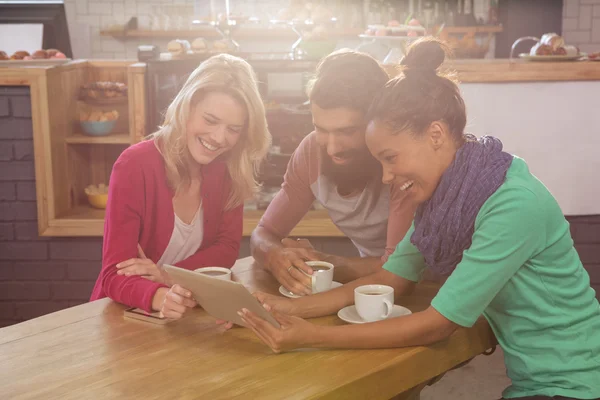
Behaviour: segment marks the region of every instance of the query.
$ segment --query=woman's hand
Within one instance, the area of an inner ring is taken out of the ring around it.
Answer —
[[[217,326],[218,325],[223,326],[223,327],[225,331],[230,329],[234,326],[234,322],[218,319],[216,321]]]
[[[196,306],[197,304],[195,300],[193,300],[191,292],[188,290],[183,288],[177,284],[175,284],[169,289],[162,287],[158,289],[153,299],[153,309],[160,312],[163,317],[171,319],[181,319],[187,310]]]
[[[310,346],[310,343],[315,343],[318,337],[319,327],[304,320],[298,317],[291,316],[272,310],[268,305],[264,305],[265,309],[270,312],[280,325],[280,328],[276,328],[270,323],[246,309],[242,309],[238,314],[251,330],[267,345],[276,353],[280,353],[298,348]]]
[[[138,244],[138,252],[139,258],[133,258],[122,262],[116,265],[118,275],[129,276],[140,276],[151,281],[164,284],[168,286],[172,286],[172,283],[169,276],[164,269],[159,267],[146,257],[140,246]]]
[[[167,284],[169,278],[167,273],[156,265],[149,259],[132,258],[116,265],[118,270],[116,274],[126,276],[133,276],[137,275],[149,280],[160,283]]]
[[[281,313],[291,315],[295,315],[295,307],[293,299],[286,298],[279,296],[258,291],[253,293],[253,295],[263,306],[267,307],[272,310],[277,311]]]
[[[269,294],[260,291],[252,294],[264,307],[269,309],[274,310],[287,314],[293,315],[294,310],[293,301],[292,299],[282,298],[282,297]],[[234,324],[234,322],[217,319],[216,324],[224,327],[224,330],[228,330],[232,328]]]

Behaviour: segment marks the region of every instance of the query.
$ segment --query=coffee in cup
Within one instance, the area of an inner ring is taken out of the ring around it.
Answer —
[[[371,322],[382,320],[387,318],[392,313],[394,302],[394,290],[392,287],[385,285],[363,285],[354,289],[355,301],[355,307],[358,314],[364,321]]]
[[[314,271],[312,275],[305,274],[311,277],[311,284],[312,294],[326,291],[330,289],[332,284],[333,280],[334,265],[330,263],[322,261],[308,261],[304,262]]]
[[[213,278],[225,280],[231,280],[231,270],[226,268],[218,267],[204,267],[194,270],[194,271],[210,277]]]

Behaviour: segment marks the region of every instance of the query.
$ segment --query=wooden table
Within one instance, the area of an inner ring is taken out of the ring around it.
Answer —
[[[226,332],[215,325],[214,319],[198,307],[182,320],[162,326],[123,318],[123,305],[104,299],[48,315],[0,330],[0,399],[123,399],[127,398],[154,399],[388,399],[426,382],[459,364],[493,347],[496,343],[489,325],[481,318],[472,329],[460,329],[447,340],[432,346],[376,350],[307,350],[275,355],[247,329],[235,328]],[[275,293],[278,286],[270,275],[254,266],[251,258],[239,260],[233,269],[235,279],[254,289],[258,288]],[[438,288],[421,285],[415,294],[402,300],[401,304],[416,312],[426,308]],[[317,324],[339,325],[344,323],[336,315],[313,320]]]

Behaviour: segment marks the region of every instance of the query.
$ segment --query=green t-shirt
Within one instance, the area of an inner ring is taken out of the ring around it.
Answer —
[[[590,279],[573,245],[569,227],[557,203],[545,186],[530,173],[526,164],[521,158],[514,157],[504,183],[484,204],[477,215],[471,247],[463,252],[463,258],[432,301],[432,306],[445,317],[457,324],[470,328],[483,313],[490,324],[504,352],[507,373],[513,384],[502,393],[507,398],[540,395],[595,399],[600,397],[600,306],[590,285]],[[384,266],[386,270],[412,281],[418,281],[426,267],[423,257],[410,241],[413,225]]]

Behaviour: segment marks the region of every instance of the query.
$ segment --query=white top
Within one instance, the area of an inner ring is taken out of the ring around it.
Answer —
[[[175,214],[174,221],[175,219],[174,228],[170,240],[163,254],[157,264],[159,266],[166,264],[173,265],[187,258],[192,255],[198,250],[202,243],[203,237],[203,210],[201,203],[190,225],[186,224]]]

